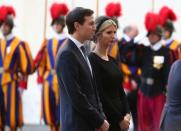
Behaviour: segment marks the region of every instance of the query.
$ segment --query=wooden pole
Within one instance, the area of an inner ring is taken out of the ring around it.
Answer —
[[[100,16],[99,15],[99,0],[96,0],[96,17]]]
[[[45,0],[44,7],[44,24],[43,33],[43,37],[46,38],[47,26],[47,8],[48,2],[49,1]]]
[[[152,0],[152,12],[156,11],[155,10],[155,0]]]
[[[44,7],[44,23],[43,32],[43,36],[44,40],[46,37],[47,25],[46,27],[47,23],[47,2],[48,4],[47,0],[45,0]],[[43,123],[42,118],[42,112],[40,112],[41,117],[40,118],[40,125],[44,124]],[[41,84],[41,86],[42,86],[42,85]]]

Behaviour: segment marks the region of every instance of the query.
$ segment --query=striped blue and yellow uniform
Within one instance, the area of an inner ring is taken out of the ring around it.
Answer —
[[[164,45],[166,46],[166,47],[172,50],[172,54],[173,58],[171,58],[173,62],[178,59],[181,59],[181,52],[180,51],[181,47],[180,49],[181,45],[180,42],[176,40],[172,40]]]
[[[35,60],[36,65],[38,65],[38,69],[37,67],[38,73],[38,83],[42,83],[43,84],[42,97],[42,116],[46,124],[50,125],[51,126],[59,124],[60,115],[59,112],[59,94],[58,81],[57,76],[55,72],[55,60],[58,50],[63,47],[66,42],[66,39],[63,39],[59,40],[55,38],[47,40],[44,41],[40,50]]]
[[[119,56],[119,49],[118,42],[113,42],[115,43],[112,43],[108,51],[109,55],[117,60],[118,60]]]
[[[5,121],[5,117],[4,112],[5,114],[4,101],[4,96],[1,86],[0,89],[0,128],[1,130],[4,126]],[[0,63],[3,63],[1,61],[3,60],[0,58]],[[0,42],[2,41],[0,38]],[[0,72],[1,74],[1,69]],[[0,78],[1,80],[1,76]],[[0,44],[1,46],[1,43]]]
[[[0,87],[2,91],[3,95],[3,100],[5,112],[5,124],[13,128],[23,125],[22,104],[21,96],[20,96],[18,88],[19,86],[19,79],[22,79],[18,76],[25,76],[33,71],[34,66],[32,56],[27,42],[25,42],[21,41],[18,37],[14,37],[9,40],[1,40],[0,49],[0,83]]]

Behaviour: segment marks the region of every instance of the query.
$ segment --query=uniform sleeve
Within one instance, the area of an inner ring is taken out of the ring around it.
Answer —
[[[30,50],[29,46],[27,42],[21,42],[19,46],[19,57],[20,71],[21,73],[26,75],[29,74],[33,73],[34,67],[33,61],[32,54]]]
[[[166,58],[167,58],[169,59],[165,59],[165,62],[163,68],[163,80],[165,87],[166,87],[168,79],[169,72],[172,64],[173,63],[173,59],[171,58],[173,58],[173,54],[171,50],[166,50],[167,52]]]
[[[119,46],[120,60],[124,63],[128,64],[130,66],[137,66],[141,65],[142,59],[140,59],[144,54],[145,48],[146,47],[140,44],[139,46],[138,44],[133,42],[133,40],[129,41],[131,42],[119,42]]]
[[[181,44],[179,44],[177,48],[176,49],[175,51],[174,49],[174,59],[175,57],[174,61],[179,60],[177,59],[181,59]]]
[[[26,56],[28,62],[27,67],[28,69],[27,70],[28,74],[30,74],[34,72],[35,68],[35,66],[33,60],[32,54],[28,43],[26,42],[24,42],[24,47],[26,55]]]
[[[19,57],[20,70],[19,75],[19,87],[25,89],[27,89],[28,75],[32,73],[33,73],[34,69],[33,58],[32,59],[32,54],[30,50],[29,45],[27,42],[21,42],[19,48],[19,54],[20,52]]]
[[[40,84],[43,82],[43,78],[46,68],[46,53],[47,55],[46,48],[47,40],[45,40],[42,44],[40,49],[37,54],[34,60],[34,64],[36,69],[37,69],[37,75],[38,75],[37,79],[37,83]]]

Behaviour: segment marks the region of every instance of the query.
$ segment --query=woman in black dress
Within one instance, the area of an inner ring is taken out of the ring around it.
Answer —
[[[130,122],[130,111],[129,111],[127,99],[124,91],[122,87],[122,74],[116,62],[112,57],[108,56],[108,49],[112,42],[114,42],[117,26],[115,22],[109,17],[103,16],[96,18],[96,33],[95,37],[96,47],[94,51],[89,55],[89,59],[94,73],[98,88],[100,97],[103,107],[103,109],[110,125],[110,127],[109,131],[124,131],[128,130]]]

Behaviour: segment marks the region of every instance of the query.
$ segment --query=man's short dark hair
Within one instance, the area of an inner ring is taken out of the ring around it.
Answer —
[[[68,30],[69,34],[73,34],[75,31],[74,22],[77,22],[81,24],[81,25],[84,24],[85,20],[85,16],[89,16],[93,15],[94,11],[93,13],[93,10],[80,7],[76,7],[76,8],[69,12],[67,16],[66,17],[66,23]]]

